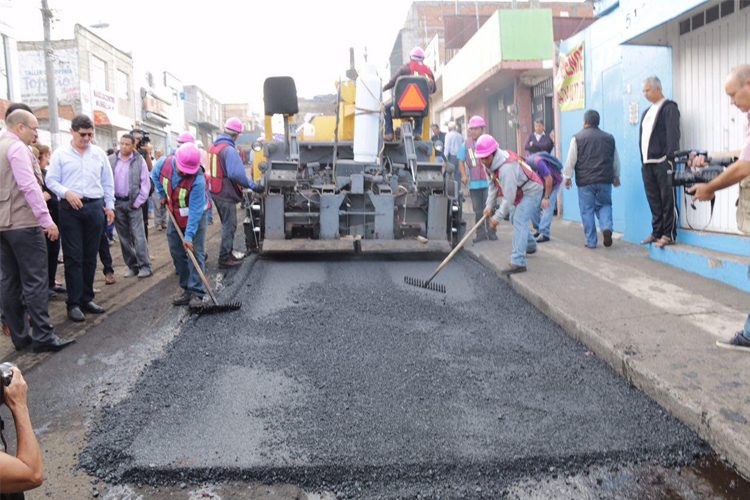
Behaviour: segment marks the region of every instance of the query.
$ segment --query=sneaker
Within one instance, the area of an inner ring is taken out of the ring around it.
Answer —
[[[203,297],[195,295],[192,295],[190,299],[189,298],[188,306],[192,308],[199,307],[203,305]]]
[[[743,331],[738,331],[734,337],[726,341],[716,341],[716,345],[721,348],[736,350],[741,351],[750,352],[750,341],[744,336]]]
[[[173,298],[172,303],[175,306],[181,306],[188,305],[191,299],[191,295],[188,291],[184,290]]]
[[[534,239],[538,242],[536,243],[541,243],[550,241],[550,238],[544,235],[542,235],[540,234],[539,236]]]
[[[131,278],[136,276],[137,274],[134,270],[130,269],[127,269],[129,270],[125,273],[124,278]]]
[[[535,231],[533,235],[533,238],[535,239],[542,235],[541,234],[539,231]]]
[[[602,234],[603,234],[603,243],[605,247],[609,247],[612,246],[612,231],[610,230],[604,230]]]
[[[137,277],[140,278],[145,278],[149,277],[153,274],[151,270],[146,268],[142,268],[138,273]]]

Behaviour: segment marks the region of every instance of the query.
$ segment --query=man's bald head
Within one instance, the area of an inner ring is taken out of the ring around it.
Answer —
[[[9,114],[6,118],[5,121],[7,128],[12,129],[18,125],[18,124],[22,124],[27,126],[31,126],[31,120],[35,118],[31,112],[21,109],[17,109]]]
[[[38,121],[32,113],[25,110],[19,109],[9,114],[5,121],[7,129],[16,134],[26,145],[30,145],[36,140],[37,136]]]
[[[745,113],[750,112],[750,64],[744,64],[733,69],[728,76],[725,85],[725,91],[730,98],[732,104],[736,106]]]

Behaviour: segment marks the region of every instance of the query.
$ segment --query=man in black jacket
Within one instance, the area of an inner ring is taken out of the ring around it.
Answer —
[[[640,243],[645,244],[654,243],[660,249],[675,242],[677,228],[677,211],[674,192],[668,171],[672,169],[673,154],[679,149],[680,131],[679,123],[680,113],[676,103],[663,97],[661,81],[654,75],[644,81],[643,94],[652,105],[644,112],[641,119],[639,148],[642,156],[642,175],[646,194],[652,215],[652,233]]]

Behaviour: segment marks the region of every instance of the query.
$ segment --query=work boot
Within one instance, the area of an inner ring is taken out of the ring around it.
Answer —
[[[236,267],[242,265],[242,259],[237,259],[232,253],[226,259],[220,260],[219,259],[218,266],[221,269],[226,269]]]
[[[183,290],[180,294],[177,295],[173,298],[172,303],[175,306],[181,306],[188,305],[191,299],[191,294],[187,290]]]
[[[201,296],[196,295],[192,295],[189,300],[188,305],[191,308],[199,307],[203,305],[203,297]]]
[[[513,264],[510,265],[510,266],[502,271],[502,274],[508,276],[512,274],[522,273],[527,271],[527,267]]]

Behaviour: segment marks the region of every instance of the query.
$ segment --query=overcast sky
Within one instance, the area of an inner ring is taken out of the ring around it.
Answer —
[[[403,25],[412,0],[279,0],[263,1],[215,0],[211,1],[109,0],[90,1],[72,0],[47,0],[59,20],[53,24],[53,39],[72,38],[74,23],[88,26],[99,23],[109,24],[108,28],[92,29],[96,33],[132,55],[138,66],[156,74],[166,69],[187,84],[196,84],[222,102],[247,102],[260,106],[263,81],[268,76],[289,75],[295,78],[299,96],[306,97],[335,92],[334,82],[347,70],[349,62],[348,47],[354,47],[359,67],[366,47],[369,61],[380,70],[384,68],[399,29]],[[40,40],[43,35],[40,10],[41,0],[0,0],[0,17],[12,25],[16,40]]]

